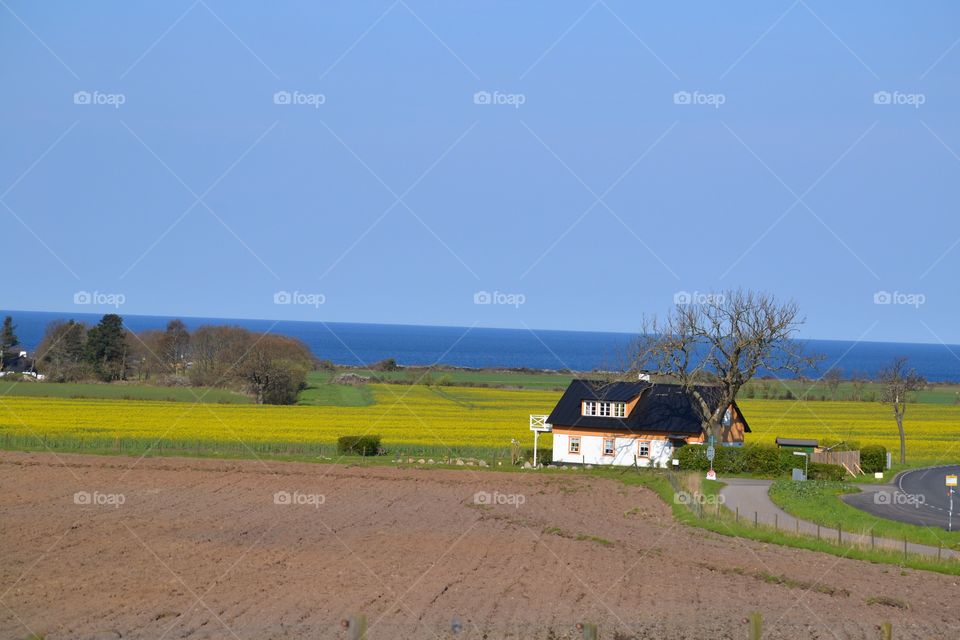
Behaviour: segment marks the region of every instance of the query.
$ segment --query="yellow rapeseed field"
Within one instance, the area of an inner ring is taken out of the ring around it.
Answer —
[[[441,450],[458,447],[507,448],[514,437],[528,447],[533,444],[527,421],[529,413],[549,413],[560,394],[552,391],[510,390],[482,388],[371,385],[377,403],[361,407],[319,406],[272,406],[197,404],[169,402],[8,397],[0,399],[0,442],[12,446],[38,439],[70,448],[75,444],[102,445],[112,439],[139,441],[161,439],[166,442],[213,442],[261,444],[332,444],[342,435],[378,434],[386,445],[407,445]],[[740,404],[753,430],[746,442],[772,443],[777,435],[853,441],[862,444],[881,444],[895,452],[898,446],[896,426],[889,408],[878,403],[743,399]],[[907,408],[908,461],[916,463],[960,460],[960,406],[915,404]],[[549,448],[552,439],[548,436],[540,441]]]

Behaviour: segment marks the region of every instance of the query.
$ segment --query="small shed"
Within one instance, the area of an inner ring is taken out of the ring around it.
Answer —
[[[786,448],[797,449],[805,451],[808,453],[813,453],[818,446],[818,440],[814,439],[776,437],[776,445],[780,448]]]

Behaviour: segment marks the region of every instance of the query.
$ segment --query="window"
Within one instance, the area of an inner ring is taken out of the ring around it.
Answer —
[[[638,456],[642,458],[650,458],[650,443],[646,441],[640,441],[638,447]]]
[[[615,438],[604,438],[603,443],[603,455],[608,456],[615,456]]]
[[[578,454],[580,451],[580,436],[569,436],[568,449],[569,453]]]
[[[626,417],[626,403],[620,402],[594,401],[583,401],[582,406],[582,415],[587,416],[609,417],[622,418]]]

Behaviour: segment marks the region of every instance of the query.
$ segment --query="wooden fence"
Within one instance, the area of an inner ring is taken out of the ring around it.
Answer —
[[[834,451],[812,452],[810,462],[836,465],[845,467],[852,475],[863,474],[860,464],[860,450],[854,451]]]

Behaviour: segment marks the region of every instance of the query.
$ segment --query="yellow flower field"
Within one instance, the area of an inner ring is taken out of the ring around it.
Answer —
[[[273,444],[332,445],[340,435],[380,434],[386,447],[401,445],[439,452],[452,448],[509,448],[511,438],[518,438],[526,447],[533,446],[527,418],[530,413],[549,413],[559,396],[557,392],[479,388],[371,385],[377,403],[361,407],[319,406],[272,406],[197,404],[169,402],[8,397],[0,399],[0,446],[35,446],[44,441],[50,446],[66,448],[102,448],[112,441],[180,443],[242,443],[256,449]],[[855,441],[861,444],[882,444],[895,453],[898,446],[896,426],[889,408],[878,403],[762,400],[745,398],[740,404],[753,430],[746,442],[772,443],[777,435]],[[960,461],[960,406],[916,404],[907,408],[908,462]],[[546,448],[552,445],[550,435],[540,440]]]

